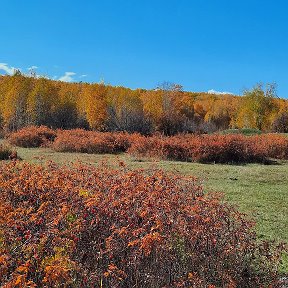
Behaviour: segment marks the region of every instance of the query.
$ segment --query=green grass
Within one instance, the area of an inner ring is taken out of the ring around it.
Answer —
[[[256,221],[256,230],[259,239],[274,239],[278,242],[288,242],[288,161],[284,161],[280,162],[276,165],[262,165],[258,164],[236,165],[207,164],[191,163],[171,161],[153,161],[150,159],[135,159],[125,154],[113,155],[100,155],[73,153],[59,153],[47,148],[21,148],[17,147],[17,153],[23,160],[32,163],[44,163],[50,160],[60,164],[79,161],[96,165],[101,162],[109,162],[113,165],[117,165],[118,161],[125,161],[129,168],[149,168],[154,167],[177,173],[196,176],[202,181],[205,191],[212,191],[223,192],[225,200],[237,206],[241,212],[246,213]],[[285,270],[288,271],[288,263],[285,263]]]
[[[240,129],[229,129],[221,131],[220,134],[242,134],[247,136],[258,135],[262,134],[262,132],[261,131],[257,129],[247,128],[244,128]]]

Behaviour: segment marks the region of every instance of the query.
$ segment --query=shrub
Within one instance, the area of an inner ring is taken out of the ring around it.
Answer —
[[[64,152],[96,153],[102,154],[105,153],[112,153],[112,154],[126,151],[130,145],[129,134],[121,132],[117,133],[106,133],[100,132],[88,131],[80,129],[76,129],[72,130],[59,130],[57,133],[57,137],[51,147],[57,151]]]
[[[276,134],[267,134],[260,136],[256,137],[256,135],[253,139],[253,144],[254,148],[256,151],[260,151],[268,157],[271,158],[287,160],[288,158],[288,138],[284,136]]]
[[[155,135],[150,137],[146,137],[138,135],[138,137],[132,137],[130,149],[129,147],[128,152],[129,154],[135,157],[150,157],[167,160],[191,161],[191,154],[189,148],[189,141],[193,138],[184,136],[175,136],[167,137],[159,135]]]
[[[160,159],[164,159],[164,156],[162,152],[162,138],[158,136],[144,137],[146,136],[136,135],[138,136],[133,135],[131,143],[131,145],[128,150],[128,152],[130,155],[138,157],[138,156],[143,157],[151,157]]]
[[[226,135],[214,134],[216,135],[179,135],[171,137],[159,137],[155,136],[148,138],[142,137],[134,138],[128,152],[132,155],[138,157],[157,157],[161,159],[168,160],[191,161],[205,163],[266,163],[270,158],[283,159],[288,159],[288,138],[279,135],[271,134],[248,136],[238,134]]]
[[[56,132],[49,128],[45,126],[29,126],[12,133],[9,135],[8,140],[12,145],[29,148],[44,146],[48,144],[52,141],[53,141],[56,136]]]
[[[274,121],[272,124],[272,130],[273,132],[284,133],[288,133],[288,112],[284,112],[278,116]]]
[[[0,128],[0,139],[4,139],[5,138],[5,134],[6,134],[3,128],[1,126]]]
[[[206,163],[266,163],[270,158],[281,159],[288,159],[288,141],[287,137],[275,134],[268,134],[248,136],[237,134],[219,135],[221,134],[203,135],[181,134],[169,137],[160,134],[146,137],[139,134],[130,134],[122,132],[98,132],[79,129],[54,131],[44,126],[38,127],[27,127],[9,135],[9,139],[10,143],[18,146],[27,147],[36,147],[48,145],[57,151],[62,152],[96,153],[100,154],[107,153],[114,154],[128,151],[127,152],[133,156],[138,157],[150,157],[167,160],[190,161]]]
[[[97,168],[90,166],[58,167],[52,163],[45,167],[22,163],[13,163],[0,166],[0,283],[2,287],[103,287],[266,287],[276,287],[278,277],[276,272],[281,249],[271,250],[270,243],[259,244],[252,229],[253,225],[241,214],[215,196],[205,194],[196,179],[166,174],[161,171],[128,171],[122,162],[123,169],[114,169],[103,166]]]
[[[17,157],[17,152],[11,149],[10,147],[0,144],[0,160],[16,159]]]
[[[193,160],[197,162],[206,163],[245,163],[266,162],[266,152],[264,151],[255,149],[254,142],[254,138],[249,138],[245,136],[235,134],[237,135],[206,135],[198,137],[198,142],[192,150]]]

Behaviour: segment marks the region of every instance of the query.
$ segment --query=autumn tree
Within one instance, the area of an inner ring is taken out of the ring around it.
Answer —
[[[142,99],[144,107],[144,111],[151,119],[153,123],[156,130],[161,132],[167,135],[172,135],[176,133],[181,131],[182,125],[183,124],[181,114],[177,106],[181,101],[180,99],[183,95],[183,88],[181,85],[167,82],[158,85],[154,91],[148,91],[142,95]]]
[[[275,84],[267,84],[266,89],[264,89],[262,84],[257,84],[252,90],[248,90],[244,92],[243,100],[238,114],[237,123],[240,128],[244,127],[251,128],[255,128],[261,130],[266,130],[270,128],[271,121],[271,117],[275,110],[275,104],[274,99],[277,97]]]
[[[91,129],[97,130],[101,130],[105,129],[105,122],[107,119],[107,101],[106,96],[107,88],[104,83],[99,83],[101,84],[96,84],[86,85],[82,88],[81,93],[81,99],[82,97],[81,103],[82,111],[83,111]]]
[[[26,77],[22,75],[20,71],[15,71],[15,74],[12,76],[6,76],[2,82],[1,80],[0,95],[0,108],[1,114],[3,118],[3,123],[7,129],[11,130],[15,130],[25,126],[29,124],[29,117],[27,109],[27,99],[30,92],[32,88],[32,78]]]
[[[140,97],[141,89],[133,90],[122,87],[117,87],[111,90],[107,93],[108,105],[108,118],[106,124],[106,128],[110,131],[120,131],[135,132],[139,132],[143,134],[149,134],[151,131],[151,124],[149,120],[145,115],[143,111],[143,104]]]
[[[89,127],[88,123],[85,118],[85,114],[80,108],[81,103],[80,102],[80,98],[82,83],[73,83],[57,82],[58,92],[58,102],[56,103],[55,110],[53,114],[53,127],[65,129],[78,128],[76,127],[83,128],[87,128]]]
[[[191,132],[204,133],[231,128],[245,127],[265,130],[286,131],[286,115],[288,111],[288,101],[276,97],[275,85],[269,83],[265,89],[259,84],[251,90],[245,91],[244,96],[220,95],[203,92],[190,92],[184,91],[182,85],[166,82],[162,83],[152,90],[138,89],[134,90],[123,87],[101,84],[77,83],[66,83],[32,75],[26,76],[15,70],[14,76],[0,76],[0,126],[4,127],[9,130],[15,130],[28,125],[46,125],[56,128],[70,129],[78,127],[97,130],[139,132],[143,134],[150,134],[157,131],[167,135],[171,135],[181,132]]]
[[[209,122],[215,125],[216,130],[224,130],[229,128],[230,127],[234,127],[235,118],[237,113],[238,106],[238,102],[236,98],[236,97],[227,94],[225,95],[211,95],[211,100],[208,111],[206,113],[204,118],[206,122]]]
[[[55,110],[56,106],[58,102],[58,91],[57,87],[53,83],[53,82],[43,77],[33,81],[33,87],[30,92],[28,96],[27,103],[28,111],[31,124],[37,125],[45,125],[52,126],[53,122],[53,114]]]

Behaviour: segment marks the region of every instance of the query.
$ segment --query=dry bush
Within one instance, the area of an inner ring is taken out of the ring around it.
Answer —
[[[8,159],[12,160],[13,159],[17,159],[17,152],[9,147],[5,145],[0,144],[0,160],[8,160]]]
[[[273,132],[284,133],[288,133],[288,124],[287,126],[288,120],[288,112],[284,112],[280,114],[279,114],[277,118],[276,118],[272,124],[272,130]]]
[[[8,137],[8,141],[13,145],[15,145],[21,147],[31,148],[36,147],[45,146],[51,142],[52,141],[53,141],[56,136],[56,132],[53,130],[45,126],[30,126],[21,129],[15,132],[12,132]]]
[[[191,161],[191,155],[190,151],[191,141],[192,138],[189,136],[183,136],[185,135],[168,137],[161,135],[156,135],[149,137],[138,135],[136,135],[131,138],[131,145],[128,151],[129,154],[136,157],[149,157],[167,160]]]
[[[102,132],[88,131],[80,129],[76,129],[72,130],[57,130],[57,137],[51,147],[57,151],[64,152],[96,153],[102,154],[105,153],[109,153],[113,154],[123,152],[127,150],[130,145],[130,137],[128,133],[119,132],[111,133],[108,132],[104,133]]]
[[[133,138],[131,146],[127,151],[132,155],[138,157],[157,157],[161,159],[170,160],[189,161],[205,163],[266,163],[269,158],[282,159],[288,159],[288,138],[275,134],[271,134],[248,136],[236,134],[234,135],[179,135],[171,137],[156,136],[148,137],[141,136]]]
[[[277,287],[277,267],[282,245],[272,250],[269,243],[257,243],[253,229],[253,224],[247,221],[243,215],[223,203],[218,197],[205,194],[196,179],[173,175],[168,175],[161,171],[129,171],[122,162],[119,169],[113,169],[105,166],[95,167],[78,165],[71,167],[59,167],[52,163],[46,166],[38,166],[24,163],[11,162],[0,166],[0,287],[152,287],[243,287]]]
[[[168,160],[188,161],[206,163],[267,163],[269,158],[280,159],[288,159],[288,138],[277,134],[267,134],[248,136],[237,134],[218,135],[220,134],[206,135],[181,134],[169,137],[159,134],[146,137],[136,133],[130,134],[123,132],[98,132],[79,129],[54,131],[44,126],[37,127],[31,126],[22,129],[11,134],[8,138],[11,144],[24,147],[37,147],[50,145],[55,151],[64,152],[73,152],[102,154],[107,153],[114,154],[123,152],[127,152],[133,156],[139,157],[150,157]]]
[[[266,155],[266,157],[277,159],[281,159],[286,160],[288,159],[288,138],[284,136],[275,134],[266,134],[264,135],[258,136],[254,136],[253,139],[253,144],[255,148],[253,148],[257,151]]]
[[[191,153],[194,161],[204,163],[240,163],[261,162],[265,162],[266,156],[262,151],[255,150],[253,144],[254,142],[252,136],[251,138],[241,135],[203,135],[205,136],[200,136],[195,139]]]

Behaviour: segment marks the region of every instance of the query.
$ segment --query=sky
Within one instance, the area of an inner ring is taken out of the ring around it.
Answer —
[[[68,0],[1,0],[0,11],[0,74],[11,74],[15,68],[27,74],[32,67],[37,74],[64,81],[104,82],[108,84],[127,87],[152,89],[164,81],[181,84],[186,91],[207,91],[228,92],[239,95],[246,89],[250,89],[258,83],[277,83],[279,97],[288,98],[288,1],[280,0],[268,1],[244,0],[240,1],[228,0],[109,0]]]

